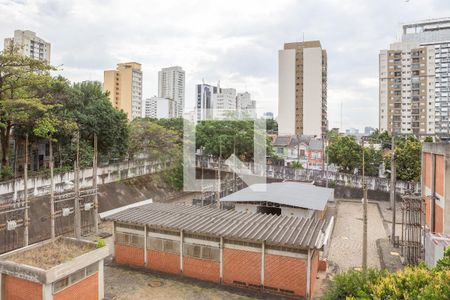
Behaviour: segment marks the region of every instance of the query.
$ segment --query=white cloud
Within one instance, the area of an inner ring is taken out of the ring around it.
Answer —
[[[52,43],[52,60],[55,65],[64,65],[62,74],[73,81],[90,80],[102,80],[103,70],[113,68],[117,62],[136,61],[142,63],[144,72],[144,97],[149,97],[157,93],[157,72],[162,66],[179,65],[186,69],[187,83],[187,103],[191,108],[194,103],[194,86],[204,78],[207,82],[215,83],[220,79],[222,86],[249,90],[258,102],[259,111],[277,111],[277,51],[282,48],[284,42],[306,39],[319,39],[328,53],[328,103],[330,126],[340,126],[340,103],[343,102],[342,121],[344,127],[378,126],[378,52],[398,37],[401,23],[423,19],[450,16],[450,2],[443,0],[412,0],[408,2],[397,0],[362,1],[354,0],[276,0],[183,1],[169,0],[164,1],[76,0],[58,0],[14,1],[0,0],[0,37],[10,37],[15,29],[31,29]]]

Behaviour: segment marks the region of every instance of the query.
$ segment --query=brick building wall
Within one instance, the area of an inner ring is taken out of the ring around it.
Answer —
[[[220,282],[220,263],[216,261],[195,258],[187,256],[183,256],[183,274],[189,277],[197,278],[203,280],[215,282]]]
[[[257,285],[261,285],[261,253],[248,251],[225,248],[224,251],[224,269],[223,280],[225,284],[233,284],[234,281],[244,282],[248,284]]]
[[[98,299],[98,273],[95,273],[79,282],[72,285],[53,295],[53,300],[78,300],[85,299],[94,300]]]
[[[443,233],[444,229],[444,213],[445,189],[445,172],[446,164],[444,155],[435,153],[423,152],[422,159],[422,195],[425,201],[425,222],[429,228],[432,228],[431,224],[432,220],[431,215],[432,207],[431,209],[432,202],[431,193],[433,189],[433,176],[435,176],[435,192],[437,198],[435,202],[435,217],[434,224],[436,233]],[[435,167],[434,169],[432,155],[435,155]]]
[[[317,251],[315,251],[311,259],[311,297],[312,299],[313,295],[315,289],[316,279],[318,271],[319,265],[319,252]]]
[[[42,284],[33,282],[8,275],[4,275],[4,294],[5,300],[26,300],[35,299],[37,300],[42,299]]]
[[[128,265],[135,266],[144,266],[144,249],[127,245],[124,245],[116,243],[115,246],[115,259],[118,264]]]
[[[152,250],[147,250],[147,267],[150,269],[162,272],[172,273],[176,274],[180,273],[180,256],[177,254],[173,254],[165,252]]]
[[[284,256],[266,254],[265,259],[265,277],[264,281],[266,287],[285,290],[288,291],[292,291],[297,295],[306,296],[306,264],[305,260],[297,258]]]

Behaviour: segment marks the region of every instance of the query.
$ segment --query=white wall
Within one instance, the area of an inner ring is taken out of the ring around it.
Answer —
[[[314,135],[321,136],[322,132],[322,76],[322,48],[303,48],[303,110],[303,134],[308,135]]]
[[[296,63],[295,59],[296,57],[294,49],[289,49],[287,50],[279,50],[279,72],[278,77],[279,81],[278,92],[278,115],[277,119],[278,123],[278,130],[280,135],[290,135],[295,134],[295,84],[295,69]]]

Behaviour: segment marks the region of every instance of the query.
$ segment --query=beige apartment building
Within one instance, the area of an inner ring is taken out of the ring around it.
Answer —
[[[397,134],[411,134],[419,136],[435,135],[447,140],[450,136],[450,66],[450,18],[421,21],[402,25],[402,37],[400,41],[391,44],[388,50],[381,50],[379,56],[379,128]]]
[[[104,90],[109,92],[109,98],[114,108],[122,110],[128,115],[129,122],[138,117],[142,117],[143,112],[142,99],[142,78],[141,64],[134,62],[129,62],[127,63],[122,63],[118,64],[116,70],[108,70],[104,71]]]
[[[327,115],[327,53],[325,49],[322,49],[320,41],[305,41],[301,42],[286,43],[283,50],[279,50],[279,89],[278,114],[279,134],[286,135],[311,135],[322,136],[326,131],[328,126]]]

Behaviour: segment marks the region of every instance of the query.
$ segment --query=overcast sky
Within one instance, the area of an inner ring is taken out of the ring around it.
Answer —
[[[432,18],[450,17],[450,0],[310,0],[263,0],[181,1],[87,0],[16,1],[0,0],[0,38],[12,37],[14,29],[26,29],[34,31],[52,44],[52,64],[61,66],[60,73],[72,81],[93,80],[103,81],[103,70],[115,68],[118,62],[135,61],[142,63],[144,75],[144,98],[157,95],[157,73],[160,68],[175,65],[181,65],[186,72],[186,111],[194,106],[194,87],[204,79],[207,83],[216,83],[219,79],[222,87],[233,87],[240,91],[249,91],[257,102],[258,112],[273,111],[276,115],[278,95],[277,70],[278,50],[282,48],[284,42],[307,40],[319,40],[328,53],[328,115],[330,127],[340,127],[342,102],[342,128],[378,126],[378,52],[400,37],[400,27],[402,23]]]

